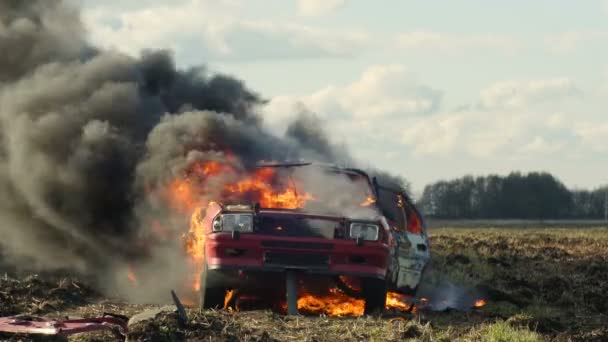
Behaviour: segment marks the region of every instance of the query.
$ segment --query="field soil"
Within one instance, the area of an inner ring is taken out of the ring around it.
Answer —
[[[484,308],[473,310],[455,310],[448,308],[440,311],[420,310],[416,312],[387,313],[381,317],[289,317],[267,310],[243,311],[211,310],[200,312],[195,308],[188,309],[188,323],[180,326],[177,314],[171,311],[160,313],[151,319],[132,324],[129,329],[128,341],[402,341],[407,339],[426,341],[608,341],[608,228],[471,228],[432,228],[431,235],[432,264],[424,277],[425,287],[448,283],[455,288],[475,291],[489,302]],[[11,271],[0,275],[0,315],[30,314],[54,318],[97,316],[109,312],[130,316],[158,306],[129,304],[117,299],[104,297],[81,280],[55,275],[17,275]],[[69,341],[114,341],[114,336],[108,332],[73,335]],[[31,340],[35,337],[2,334],[0,340]]]

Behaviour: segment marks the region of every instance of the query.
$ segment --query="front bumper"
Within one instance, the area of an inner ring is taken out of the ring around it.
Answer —
[[[385,279],[389,262],[389,246],[380,242],[366,241],[359,247],[354,240],[292,237],[251,234],[241,234],[237,239],[229,233],[214,233],[207,236],[206,247],[206,261],[208,270],[223,274],[237,274],[249,273],[253,274],[282,272],[294,269],[306,274],[335,276],[340,275]]]

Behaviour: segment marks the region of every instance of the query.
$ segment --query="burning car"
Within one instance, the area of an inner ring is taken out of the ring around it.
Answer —
[[[222,201],[211,201],[194,215],[192,224],[198,233],[190,248],[196,248],[202,262],[198,287],[200,291],[200,303],[202,307],[223,307],[227,289],[257,289],[260,294],[268,296],[281,296],[286,272],[295,271],[299,277],[331,279],[342,292],[365,301],[364,313],[368,314],[384,310],[388,291],[411,295],[415,293],[423,270],[429,258],[429,246],[423,218],[403,189],[392,187],[358,169],[307,163],[267,163],[257,165],[254,177],[224,187],[239,196],[223,196]]]

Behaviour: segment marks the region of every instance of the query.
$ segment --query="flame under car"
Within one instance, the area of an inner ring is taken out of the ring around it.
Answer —
[[[428,243],[422,219],[402,190],[385,187],[361,170],[306,164],[264,164],[260,169],[273,168],[273,182],[288,183],[291,189],[285,203],[275,198],[248,204],[211,202],[195,218],[204,231],[203,260],[200,281],[201,307],[223,307],[227,289],[245,289],[276,303],[284,297],[285,271],[297,271],[301,279],[331,279],[344,294],[365,300],[364,313],[369,314],[384,310],[388,290],[411,295],[415,291],[429,256]],[[343,279],[355,279],[358,286],[351,287]]]

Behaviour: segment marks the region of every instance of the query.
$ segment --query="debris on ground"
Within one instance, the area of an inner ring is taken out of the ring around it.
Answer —
[[[65,336],[82,333],[104,330],[112,331],[119,339],[125,339],[127,332],[127,321],[126,317],[108,314],[101,317],[81,319],[53,320],[41,317],[22,315],[0,318],[0,331],[5,333],[24,334],[49,335],[58,335]]]

